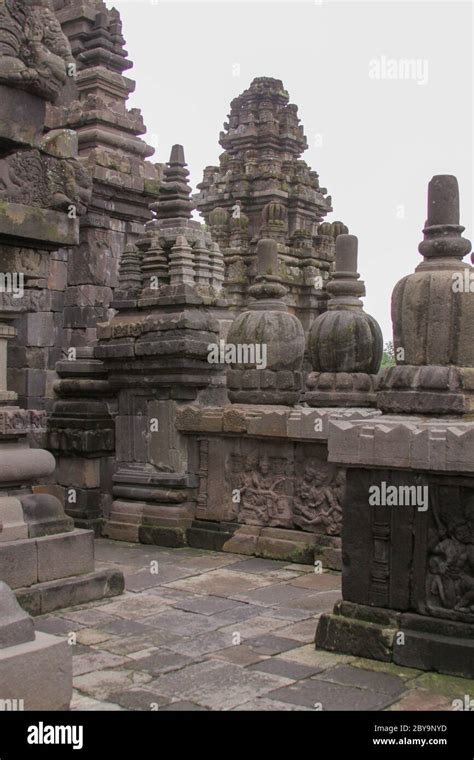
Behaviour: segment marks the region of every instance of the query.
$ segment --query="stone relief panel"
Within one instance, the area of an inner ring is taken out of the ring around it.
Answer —
[[[309,460],[304,463],[302,472],[297,473],[295,480],[294,511],[293,519],[296,526],[311,532],[320,532],[332,536],[339,536],[341,532],[342,520],[342,502],[345,486],[345,473],[341,469],[335,472],[330,466],[316,460]]]
[[[431,486],[431,516],[428,533],[426,576],[426,604],[429,614],[456,619],[465,619],[472,623],[474,619],[474,492],[466,488],[451,486]]]
[[[83,214],[90,200],[91,188],[91,180],[87,172],[79,161],[72,159],[68,160],[44,155],[38,149],[16,151],[0,162],[0,199],[31,206],[67,211],[70,205],[76,205],[78,215]]]
[[[279,527],[292,527],[291,491],[293,486],[291,475],[292,463],[284,458],[276,456],[270,456],[263,451],[256,450],[247,455],[237,454],[231,454],[227,461],[227,480],[231,483],[233,492],[241,499],[236,504],[236,519],[243,524]]]
[[[326,463],[324,446],[297,444],[287,442],[279,444],[248,440],[222,439],[212,437],[201,439],[199,443],[199,486],[197,512],[196,516],[200,519],[237,522],[248,525],[293,529],[333,536],[340,536],[342,520],[342,503],[345,486],[345,473]]]
[[[67,79],[67,65],[74,62],[68,41],[63,32],[49,0],[4,0],[0,5],[0,82],[21,88],[52,101],[56,99]]]

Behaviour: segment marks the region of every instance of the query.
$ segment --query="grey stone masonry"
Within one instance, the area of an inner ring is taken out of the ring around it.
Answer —
[[[343,577],[342,599],[332,613],[321,616],[316,633],[316,648],[368,657],[405,666],[472,678],[474,674],[474,426],[471,419],[472,329],[472,292],[457,288],[458,275],[471,277],[472,268],[461,260],[470,250],[470,242],[461,237],[457,180],[451,176],[434,176],[428,187],[428,219],[419,249],[425,259],[418,269],[395,286],[392,309],[397,366],[387,369],[379,382],[378,406],[387,413],[367,420],[330,419],[328,435],[329,462],[347,467],[342,536]]]

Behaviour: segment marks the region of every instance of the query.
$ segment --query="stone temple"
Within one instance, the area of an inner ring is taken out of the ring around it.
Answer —
[[[459,218],[459,189],[455,176],[437,174],[427,184],[427,217],[412,272],[395,285],[391,302],[396,364],[380,369],[384,343],[377,321],[364,311],[364,252],[343,222],[325,220],[333,212],[331,196],[302,157],[308,144],[297,111],[280,79],[258,77],[233,101],[218,142],[223,150],[215,166],[207,166],[193,195],[182,144],[155,163],[140,111],[126,103],[134,87],[119,13],[100,0],[3,0],[0,4],[0,710],[19,700],[25,710],[104,709],[225,709],[278,710],[309,709],[319,700],[328,709],[453,709],[442,692],[428,691],[426,672],[474,680],[474,303],[470,289],[452,285],[471,278],[470,247]]]

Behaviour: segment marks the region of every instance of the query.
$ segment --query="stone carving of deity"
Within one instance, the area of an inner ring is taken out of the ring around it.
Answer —
[[[342,509],[341,505],[344,488],[344,475],[341,471],[332,478],[324,464],[316,464],[306,463],[302,478],[296,480],[295,487],[294,512],[294,524],[306,531],[324,533],[331,536],[340,536],[342,519]]]
[[[438,607],[459,612],[474,613],[474,512],[463,514],[442,521],[438,520],[437,530],[432,532],[436,535],[431,538],[428,561],[428,569],[426,587],[428,604],[429,608]]]

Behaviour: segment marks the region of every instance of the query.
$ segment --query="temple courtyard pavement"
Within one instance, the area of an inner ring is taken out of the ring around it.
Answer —
[[[331,611],[340,594],[340,574],[316,572],[309,566],[189,548],[175,549],[103,540],[96,541],[96,567],[122,569],[126,579],[126,590],[123,596],[68,608],[36,618],[36,629],[68,638],[74,657],[74,694],[71,710],[262,710],[266,711],[321,710],[451,710],[465,700],[465,695],[474,694],[474,682],[314,649],[313,639],[319,614]]]

